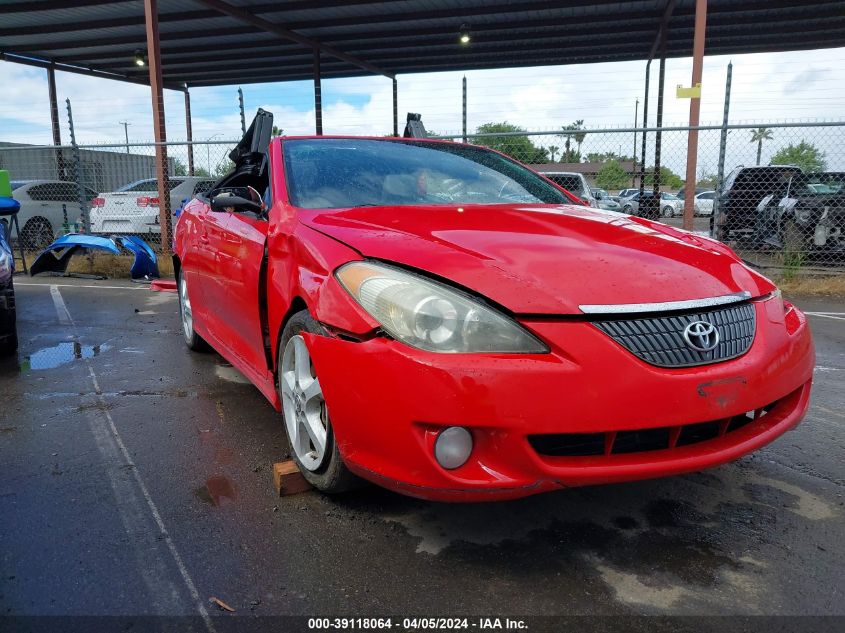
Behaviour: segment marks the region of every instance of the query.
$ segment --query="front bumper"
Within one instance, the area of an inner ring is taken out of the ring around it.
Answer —
[[[357,342],[310,334],[307,341],[323,388],[341,456],[352,471],[383,486],[410,495],[434,500],[473,501],[513,498],[564,487],[606,483],[672,475],[711,467],[737,458],[768,443],[799,423],[807,409],[815,354],[805,319],[797,311],[798,327],[788,334],[780,299],[756,303],[758,333],[748,353],[734,360],[697,367],[664,369],[644,363],[588,322],[562,320],[526,321],[522,324],[548,343],[553,352],[543,355],[452,355],[423,352],[383,337]],[[528,436],[563,434],[608,434],[724,420],[769,406],[767,414],[747,424],[707,441],[660,450],[584,456],[552,456],[535,450]],[[433,445],[439,430],[452,425],[467,427],[473,435],[474,449],[467,463],[453,471],[441,468],[433,457]]]

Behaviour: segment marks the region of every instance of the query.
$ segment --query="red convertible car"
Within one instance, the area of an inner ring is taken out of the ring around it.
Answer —
[[[184,338],[192,350],[209,344],[249,378],[280,413],[293,456],[306,479],[325,493],[346,490],[357,476],[402,493],[428,499],[466,501],[512,498],[567,487],[672,475],[719,465],[762,447],[799,423],[808,406],[815,354],[805,316],[722,243],[644,219],[573,204],[573,196],[510,158],[482,147],[432,140],[391,138],[291,137],[270,139],[269,114],[261,113],[231,156],[236,170],[182,210],[175,233],[175,258]]]

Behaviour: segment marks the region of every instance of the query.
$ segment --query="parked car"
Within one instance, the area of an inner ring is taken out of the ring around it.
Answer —
[[[15,294],[13,278],[15,263],[13,253],[10,245],[9,224],[6,218],[0,218],[0,356],[6,356],[12,354],[17,350],[18,344],[16,325],[16,311]]]
[[[681,187],[675,195],[680,199],[685,201],[685,187]],[[700,187],[696,186],[694,195],[708,191],[707,187]]]
[[[716,193],[715,191],[704,191],[696,194],[694,197],[694,214],[697,216],[708,216],[712,215]]]
[[[100,193],[93,198],[90,216],[92,233],[109,234],[119,234],[159,235],[161,231],[159,220],[159,197],[156,179],[145,179],[130,183],[114,192]],[[170,206],[173,217],[184,199],[206,192],[216,180],[205,177],[192,176],[168,178],[168,190],[170,194]]]
[[[805,316],[782,297],[776,287],[721,243],[639,218],[608,219],[605,212],[573,205],[560,188],[509,158],[482,147],[428,139],[336,137],[269,137],[273,118],[256,120],[233,158],[235,172],[186,205],[176,225],[174,259],[184,340],[191,350],[210,344],[254,383],[280,413],[293,457],[307,481],[328,494],[348,489],[358,476],[402,493],[430,499],[459,501],[513,498],[566,487],[671,475],[716,466],[759,448],[795,426],[807,411],[814,364],[813,347]]]
[[[598,208],[599,204],[597,200],[592,193],[590,185],[583,174],[571,172],[541,172],[542,175],[558,185],[569,191],[583,200],[587,206]]]
[[[761,231],[758,237],[760,241],[792,253],[823,252],[832,254],[845,252],[845,174],[839,173],[821,174],[799,174],[787,181],[781,189],[763,198],[760,204]]]
[[[56,236],[60,234],[65,223],[73,224],[80,218],[81,214],[78,185],[73,182],[54,180],[13,180],[11,183],[13,196],[21,205],[18,217],[21,233],[20,237],[26,249],[39,250],[49,245]],[[97,193],[89,187],[82,187],[82,193],[86,206]]]
[[[599,208],[612,211],[621,211],[621,206],[619,202],[605,190],[596,188],[591,188],[591,192],[598,204]]]
[[[758,211],[763,198],[783,188],[795,176],[803,173],[800,167],[792,165],[770,165],[749,167],[737,166],[724,181],[718,193],[720,210],[724,217],[725,238],[757,238],[762,220]],[[715,222],[711,215],[711,225]]]
[[[674,194],[663,192],[660,195],[658,208],[661,217],[673,217],[676,215],[682,215],[684,205],[683,200],[678,199]],[[622,210],[625,213],[639,215],[640,205],[641,199],[653,200],[654,194],[653,190],[644,190],[642,199],[638,191],[632,195],[626,197],[621,200]]]

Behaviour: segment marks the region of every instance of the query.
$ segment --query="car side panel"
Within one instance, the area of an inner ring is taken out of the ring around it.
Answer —
[[[264,275],[264,256],[268,222],[240,213],[228,213],[221,231],[221,237],[218,244],[217,268],[214,282],[206,285],[216,293],[212,298],[209,307],[215,312],[214,327],[230,349],[258,374],[266,374],[270,369],[265,349],[264,333],[265,325],[264,297],[261,287]]]

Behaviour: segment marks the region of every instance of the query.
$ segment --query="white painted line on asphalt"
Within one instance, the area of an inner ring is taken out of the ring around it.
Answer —
[[[216,633],[214,625],[192,578],[185,565],[183,560],[167,530],[160,513],[111,416],[97,376],[90,359],[84,358],[85,363],[100,406],[98,410],[106,420],[105,426],[101,417],[94,415],[90,416],[91,428],[97,442],[98,448],[105,459],[112,462],[122,461],[131,471],[152,516],[164,540],[201,617],[210,633]],[[137,511],[130,517],[130,512],[134,509],[126,506],[135,500],[136,494],[106,468],[117,497],[118,508],[131,541],[141,539],[146,531],[143,519]],[[146,566],[156,561],[150,561],[150,550],[145,550],[146,560],[141,561],[141,571],[149,588],[154,595],[161,594],[166,584],[166,568],[160,567],[160,574],[152,579]],[[57,286],[51,285],[51,294],[60,322],[69,324],[73,330],[74,338],[78,338],[75,324]],[[170,598],[178,601],[178,594],[172,590]]]
[[[145,285],[133,286],[118,286],[96,285],[68,284],[50,284],[50,287],[75,288],[104,289],[129,290],[135,291],[138,290],[150,290],[149,286]],[[15,287],[42,287],[49,284],[19,282],[15,282]]]
[[[806,312],[807,315],[837,320],[845,320],[845,316],[837,316],[844,313],[830,313],[810,312]]]

